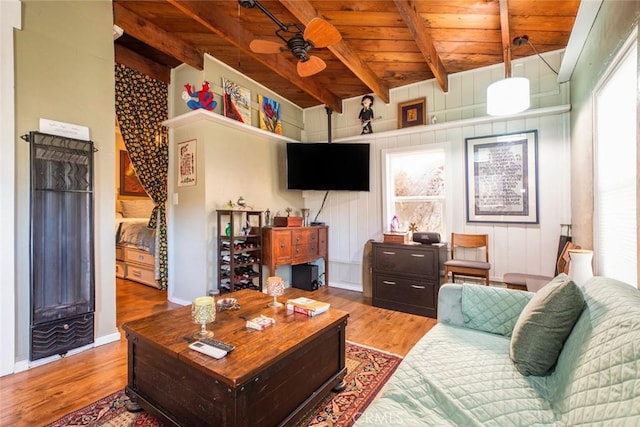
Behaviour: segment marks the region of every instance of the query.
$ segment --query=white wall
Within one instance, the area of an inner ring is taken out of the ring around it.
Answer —
[[[285,142],[292,139],[278,137],[250,126],[239,124],[230,127],[219,120],[209,120],[205,118],[186,123],[173,121],[170,125],[168,234],[169,252],[169,298],[173,301],[184,304],[218,286],[217,225],[216,209],[225,209],[225,204],[230,200],[234,202],[241,196],[257,210],[270,210],[274,214],[289,206],[297,210],[303,207],[301,191],[287,191],[284,173]],[[287,111],[288,120],[283,123],[283,134],[288,135],[300,135],[302,110],[252,81],[221,64],[211,57],[205,56],[205,67],[202,72],[184,65],[175,69],[172,78],[170,109],[173,119],[178,120],[189,112],[180,96],[183,89],[182,82],[191,82],[198,87],[201,81],[218,82],[224,76],[251,89],[253,114],[257,120],[257,94],[261,93],[282,103],[283,112]],[[196,139],[197,151],[197,171],[196,186],[177,187],[177,143]],[[289,273],[283,266],[277,272],[287,280]],[[215,95],[218,103],[222,104],[222,96]],[[264,267],[264,278],[268,273],[268,268]],[[216,115],[223,112],[217,108]]]
[[[489,233],[490,244],[491,278],[499,281],[506,272],[518,272],[553,275],[561,224],[570,222],[570,198],[568,85],[555,84],[555,75],[537,57],[513,62],[514,76],[527,76],[531,83],[531,109],[522,114],[506,118],[486,117],[486,86],[504,75],[502,65],[449,76],[450,93],[444,94],[434,80],[392,90],[390,105],[373,104],[375,115],[384,117],[373,125],[374,134],[361,136],[358,117],[360,98],[346,101],[343,115],[334,115],[332,130],[334,141],[359,140],[372,143],[371,192],[331,192],[319,219],[329,224],[330,285],[361,290],[360,265],[364,243],[369,239],[381,240],[386,227],[382,222],[382,177],[380,153],[382,149],[442,142],[447,148],[447,228],[452,232]],[[465,170],[464,148],[465,138],[523,131],[538,129],[538,167],[539,225],[466,223]],[[428,117],[436,116],[437,124],[397,130],[397,103],[427,96]],[[322,107],[305,110],[305,141],[327,140],[327,115]],[[311,217],[315,216],[321,204],[324,192],[305,192],[305,206],[311,209]],[[544,55],[555,69],[559,68],[562,51]]]
[[[20,29],[21,23],[21,15],[20,2],[16,0],[0,1],[0,56],[3,60],[0,64],[0,148],[3,154],[0,158],[0,242],[0,269],[3,273],[0,285],[0,340],[3,344],[3,348],[0,354],[0,376],[8,374],[13,372],[15,357],[15,260],[14,254],[15,234],[15,147],[16,140],[14,124],[15,115],[14,106],[14,39],[13,34],[14,28]]]

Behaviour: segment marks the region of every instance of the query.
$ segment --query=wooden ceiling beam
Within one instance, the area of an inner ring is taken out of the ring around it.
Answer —
[[[171,80],[170,77],[171,71],[170,67],[165,66],[149,59],[123,46],[116,43],[114,46],[115,60],[118,63],[125,65],[130,68],[138,71],[150,77],[168,84],[170,84]]]
[[[249,43],[256,37],[249,31],[243,28],[238,22],[228,18],[224,14],[216,13],[215,8],[207,2],[188,0],[166,0],[190,18],[199,23],[228,42],[242,50],[244,54],[259,62],[276,74],[286,79],[298,88],[329,107],[338,113],[342,113],[342,100],[335,94],[312,78],[303,78],[298,75],[296,67],[292,62],[287,60],[281,55],[276,54],[272,55],[256,54],[250,50]]]
[[[199,70],[203,70],[204,54],[192,45],[177,37],[171,34],[127,9],[118,3],[113,3],[114,23],[123,29],[125,33],[168,55],[173,57]]]
[[[425,28],[425,24],[421,16],[417,11],[413,0],[393,0],[399,12],[413,36],[432,73],[438,82],[444,93],[448,92],[448,75],[443,63],[433,43],[433,41],[429,33]]]
[[[355,76],[359,79],[376,95],[385,103],[390,103],[389,86],[379,78],[369,66],[350,46],[343,38],[337,43],[327,47],[343,64],[353,72]],[[287,8],[305,27],[312,19],[320,16],[314,6],[307,0],[279,0],[281,4]]]
[[[511,77],[511,44],[509,20],[509,11],[508,0],[499,0],[500,19],[501,31],[501,36],[503,52],[503,59],[505,70],[505,78]]]

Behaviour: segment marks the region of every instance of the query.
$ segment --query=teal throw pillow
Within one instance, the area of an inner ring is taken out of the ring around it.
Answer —
[[[514,328],[510,345],[510,358],[519,372],[524,375],[543,376],[550,374],[553,370],[565,342],[585,305],[584,297],[579,287],[565,274],[560,274],[536,293],[521,313]]]

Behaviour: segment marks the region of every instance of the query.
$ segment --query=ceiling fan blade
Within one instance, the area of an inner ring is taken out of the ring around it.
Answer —
[[[284,46],[280,43],[265,40],[255,39],[250,42],[249,46],[252,52],[257,53],[269,54],[270,53],[278,53],[282,51],[281,48]]]
[[[298,74],[302,77],[307,77],[315,74],[320,72],[326,68],[326,63],[320,58],[316,56],[310,56],[307,61],[299,61],[297,65],[297,70]]]
[[[336,29],[334,25],[323,19],[315,16],[307,25],[304,32],[304,39],[313,42],[314,47],[321,48],[329,46],[339,42],[342,38],[340,32]]]

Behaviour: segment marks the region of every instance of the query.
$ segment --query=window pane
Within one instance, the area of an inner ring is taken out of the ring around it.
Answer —
[[[444,169],[444,151],[430,151],[421,153],[401,154],[393,155],[392,160],[392,172],[394,187],[394,197],[413,196],[444,196],[444,181],[443,177]]]
[[[443,225],[444,221],[444,200],[437,200],[433,201],[421,201],[399,202],[395,203],[396,214],[399,218],[401,230],[408,230],[410,223],[415,223],[417,231],[426,231],[444,233]]]

